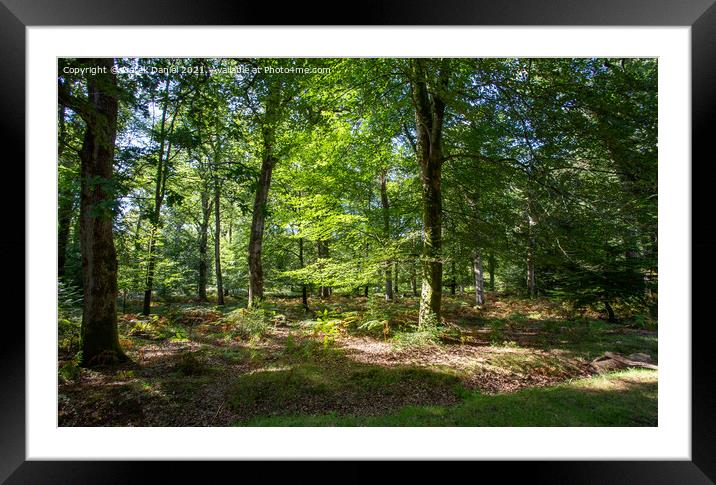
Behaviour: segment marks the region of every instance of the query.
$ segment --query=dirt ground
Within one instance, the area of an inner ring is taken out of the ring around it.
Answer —
[[[656,352],[656,332],[599,322],[575,323],[547,302],[499,300],[479,309],[470,305],[468,296],[445,301],[445,323],[452,329],[437,342],[418,345],[401,345],[399,340],[385,336],[362,335],[339,328],[327,346],[321,333],[306,328],[313,315],[304,315],[295,301],[276,300],[275,308],[280,317],[260,337],[234,336],[219,310],[185,311],[177,321],[187,331],[178,337],[166,338],[137,331],[131,324],[142,317],[132,314],[120,316],[122,343],[133,362],[119,366],[79,370],[69,378],[60,378],[58,402],[59,426],[230,426],[253,417],[281,414],[321,414],[329,412],[353,415],[373,415],[391,412],[407,405],[450,405],[461,401],[460,390],[478,390],[485,394],[508,393],[527,388],[553,385],[568,380],[593,374],[588,362],[605,349]],[[416,301],[405,300],[391,307],[389,321],[398,327],[414,313]],[[359,303],[338,298],[324,304],[337,316],[364,310]]]

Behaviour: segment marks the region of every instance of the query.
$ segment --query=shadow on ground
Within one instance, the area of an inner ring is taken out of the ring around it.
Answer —
[[[149,324],[137,324],[129,314],[120,327],[124,346],[134,362],[120,366],[78,371],[61,380],[58,406],[59,426],[225,426],[239,424],[267,425],[424,426],[651,426],[656,424],[656,372],[636,371],[589,377],[589,360],[605,352],[645,352],[657,358],[657,334],[591,319],[569,320],[541,302],[516,305],[498,301],[479,309],[470,305],[467,296],[446,297],[445,316],[448,326],[441,343],[396,349],[389,337],[358,335],[342,330],[330,344],[305,324],[323,313],[337,319],[367,311],[368,300],[339,298],[311,303],[315,311],[306,313],[293,299],[278,299],[270,304],[270,313],[282,315],[281,324],[273,324],[262,336],[239,336],[228,329],[223,317],[237,306],[222,310],[209,306],[183,305],[179,319],[168,318],[169,310]],[[410,326],[418,300],[404,297],[396,303],[377,308],[397,333]],[[181,324],[188,316],[206,319],[204,323]]]

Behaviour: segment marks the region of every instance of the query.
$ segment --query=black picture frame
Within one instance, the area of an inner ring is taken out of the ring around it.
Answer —
[[[498,1],[476,0],[431,0],[365,1],[352,7],[353,12],[297,2],[278,6],[271,2],[190,1],[33,0],[0,0],[0,132],[3,139],[4,169],[17,171],[12,180],[25,180],[23,163],[25,152],[25,26],[49,25],[149,25],[447,25],[691,26],[692,134],[692,170],[692,260],[699,262],[691,275],[709,277],[716,269],[713,255],[716,245],[711,199],[706,189],[716,178],[706,172],[713,165],[712,144],[716,97],[716,0],[514,0]],[[511,464],[481,463],[479,474],[485,478],[497,470],[525,473],[529,478],[557,483],[713,483],[716,478],[716,399],[713,391],[716,375],[710,350],[708,307],[713,285],[701,284],[693,277],[692,290],[693,310],[705,310],[700,320],[694,311],[692,331],[692,461],[590,462],[523,462]],[[18,319],[5,322],[0,349],[0,481],[11,483],[95,483],[135,482],[158,468],[151,462],[53,462],[25,461],[25,333]],[[12,254],[17,264],[21,264],[17,254],[33,257],[25,252],[24,213],[16,209],[7,214],[7,223],[19,230],[7,231],[0,240],[3,254]],[[31,290],[15,277],[5,296],[17,308],[31,300]],[[165,481],[184,475],[191,463],[178,463],[161,467]],[[355,478],[365,475],[363,469],[353,462],[340,473]],[[242,465],[244,481],[258,477],[255,470]],[[21,192],[5,202],[24,200],[24,184],[15,184]],[[215,473],[223,471],[233,463],[210,464]],[[294,464],[299,473],[310,469],[304,464]],[[14,148],[14,158],[7,154],[7,148]],[[691,322],[667,322],[676,325],[687,325]],[[19,267],[14,275],[25,274]],[[417,463],[412,470],[422,470]]]

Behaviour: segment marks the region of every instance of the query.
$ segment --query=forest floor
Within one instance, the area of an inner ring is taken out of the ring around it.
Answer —
[[[415,329],[418,301],[412,297],[389,304],[376,299],[334,297],[309,302],[312,311],[305,312],[297,299],[269,298],[260,310],[244,310],[245,301],[228,301],[224,307],[195,303],[159,304],[150,318],[131,312],[120,315],[120,341],[132,363],[91,369],[78,368],[73,358],[72,340],[61,340],[59,370],[59,426],[577,426],[657,426],[657,370],[632,369],[596,375],[589,362],[607,351],[628,354],[641,351],[658,363],[657,331],[632,325],[610,324],[592,316],[573,318],[558,305],[547,300],[526,300],[490,294],[488,304],[476,309],[469,294],[444,296],[444,327]]]

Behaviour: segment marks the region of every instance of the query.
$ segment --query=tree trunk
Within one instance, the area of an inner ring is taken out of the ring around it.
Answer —
[[[535,267],[535,244],[533,227],[537,224],[532,215],[532,203],[530,198],[528,201],[528,241],[527,264],[527,284],[528,294],[530,298],[534,298],[536,294]]]
[[[142,209],[141,202],[138,206],[137,222],[135,230],[134,239],[134,256],[136,260],[140,260],[143,251],[141,239],[142,221]],[[141,273],[138,271],[133,274],[132,280],[132,289],[141,288],[143,283]]]
[[[605,307],[607,311],[608,317],[608,321],[612,323],[617,322],[616,318],[615,313],[608,299],[604,300]]]
[[[390,241],[390,227],[389,204],[387,193],[387,172],[385,169],[380,172],[380,188],[382,208],[383,226],[383,234],[386,246]],[[391,262],[388,260],[385,261],[385,299],[389,301],[394,299],[391,266]]]
[[[422,187],[423,249],[422,258],[422,289],[419,318],[419,325],[423,325],[428,320],[433,319],[440,323],[442,284],[442,207],[441,184],[441,167],[443,159],[442,146],[442,133],[445,104],[436,91],[437,85],[429,90],[425,63],[426,59],[413,59],[412,64],[411,86],[416,115],[416,130],[417,134],[416,149]],[[436,82],[442,90],[446,89],[448,82],[448,72],[444,64]]]
[[[456,293],[456,289],[457,283],[456,279],[455,264],[454,260],[452,261],[451,262],[451,276],[450,291],[451,295],[455,295]]]
[[[275,121],[277,117],[280,100],[280,91],[277,84],[273,83],[269,85],[269,93],[266,99],[266,108],[262,128],[263,150],[261,170],[255,196],[248,253],[249,259],[249,282],[248,303],[249,307],[255,306],[264,297],[264,285],[262,263],[261,259],[268,197],[272,174],[276,161],[274,153],[275,135]]]
[[[398,283],[399,271],[398,267],[397,262],[393,261],[393,282],[394,289],[393,291],[394,297],[396,300],[399,296],[399,288]]]
[[[495,258],[493,253],[490,253],[488,260],[489,282],[489,288],[492,293],[495,289]]]
[[[220,243],[221,236],[220,215],[220,182],[217,174],[215,175],[214,184],[214,203],[215,225],[215,245],[215,266],[217,290],[217,305],[224,305],[224,297],[222,273],[221,266]]]
[[[317,241],[318,259],[327,259],[329,256],[329,248],[328,241]],[[328,286],[319,286],[319,298],[326,298],[330,297],[331,292],[331,288]]]
[[[302,237],[298,239],[299,243],[299,258],[300,268],[304,268],[305,263],[304,262],[304,241]],[[305,282],[302,282],[302,305],[306,311],[309,309],[307,297],[307,286]]]
[[[80,113],[87,122],[81,152],[80,245],[82,260],[83,292],[83,312],[81,330],[82,364],[86,366],[97,365],[128,360],[119,344],[116,311],[117,287],[117,260],[112,231],[113,214],[109,207],[114,197],[108,190],[112,177],[118,106],[116,76],[110,72],[114,60],[105,58],[88,60],[88,64],[101,70],[98,74],[87,78],[88,102],[84,112]]]
[[[527,284],[528,294],[530,298],[534,298],[536,295],[535,272],[534,251],[532,247],[528,248],[527,265]]]
[[[167,76],[165,87],[164,98],[159,136],[160,142],[157,163],[156,179],[154,203],[154,210],[151,219],[150,239],[147,272],[145,283],[145,289],[143,307],[143,315],[149,315],[151,310],[151,305],[156,259],[156,239],[158,236],[161,208],[163,202],[165,190],[166,172],[165,165],[169,158],[170,144],[165,158],[166,121],[169,99],[170,80]]]
[[[484,296],[484,281],[482,261],[480,253],[476,251],[474,255],[473,264],[473,271],[474,275],[475,287],[476,305],[483,305],[485,301]]]
[[[262,163],[261,172],[254,203],[249,248],[249,285],[248,306],[252,307],[263,298],[264,285],[261,255],[262,255],[263,236],[265,225],[266,206],[273,168],[275,161],[272,156],[265,156]]]
[[[212,203],[206,190],[201,191],[202,217],[199,227],[199,252],[198,299],[201,301],[208,301],[206,290],[208,267],[207,249],[208,243],[208,230],[212,207]]]
[[[151,305],[153,288],[155,265],[156,230],[153,225],[150,232],[149,259],[147,269],[147,275],[145,281],[145,289],[143,303],[143,309],[142,311],[143,315],[149,315],[151,311]]]

